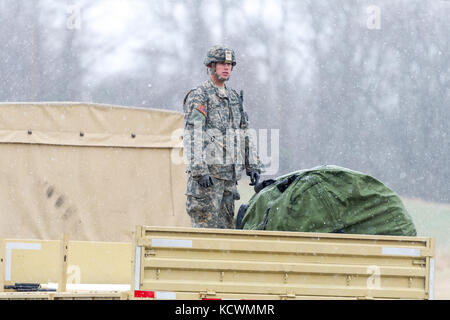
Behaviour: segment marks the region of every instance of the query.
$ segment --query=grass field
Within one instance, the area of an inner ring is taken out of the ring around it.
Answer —
[[[450,299],[450,204],[446,204],[430,202],[418,199],[402,197],[402,200],[407,210],[411,215],[417,230],[418,236],[433,237],[436,242],[435,273],[435,299]],[[241,195],[241,199],[236,202],[236,213],[241,203],[247,203],[250,198],[254,193],[253,188],[248,185],[249,181],[243,178],[239,184],[239,191]]]
[[[406,208],[412,217],[416,227],[419,236],[430,236],[436,239],[437,250],[441,247],[445,249],[450,247],[450,204],[444,204],[429,202],[422,200],[402,197],[402,200]]]

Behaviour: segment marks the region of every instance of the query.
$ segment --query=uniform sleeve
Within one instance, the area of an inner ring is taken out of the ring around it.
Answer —
[[[206,127],[207,107],[207,102],[204,95],[200,89],[196,89],[189,94],[183,107],[184,109],[184,116],[185,128],[183,138],[183,143],[187,161],[187,171],[194,177],[198,177],[209,174],[209,170],[204,155],[204,140]]]

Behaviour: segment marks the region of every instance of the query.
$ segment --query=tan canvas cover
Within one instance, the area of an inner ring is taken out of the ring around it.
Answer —
[[[185,210],[185,189],[186,183],[185,164],[181,161],[182,143],[183,115],[177,112],[151,109],[129,108],[107,105],[59,102],[55,103],[0,103],[0,238],[61,239],[66,232],[71,240],[110,241],[131,241],[135,225],[190,226],[190,222]]]

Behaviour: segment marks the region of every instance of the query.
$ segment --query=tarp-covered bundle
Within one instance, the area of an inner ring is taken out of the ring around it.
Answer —
[[[44,103],[0,103],[0,238],[61,239],[66,232],[71,240],[100,241],[130,241],[136,225],[181,226],[191,226],[185,210],[185,198],[186,176],[182,153],[183,113],[154,109],[132,108],[98,104],[62,102]]]
[[[263,189],[253,195],[247,205],[241,206],[237,221],[237,228],[255,230],[268,230],[331,233],[416,236],[416,230],[411,218],[398,195],[392,190],[376,179],[368,175],[337,166],[322,166],[315,168],[293,172],[270,181],[265,181],[259,187]]]

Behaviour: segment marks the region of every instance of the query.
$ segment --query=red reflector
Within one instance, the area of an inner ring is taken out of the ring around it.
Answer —
[[[135,290],[135,295],[133,296],[140,298],[154,298],[155,296],[154,291],[147,291]]]

